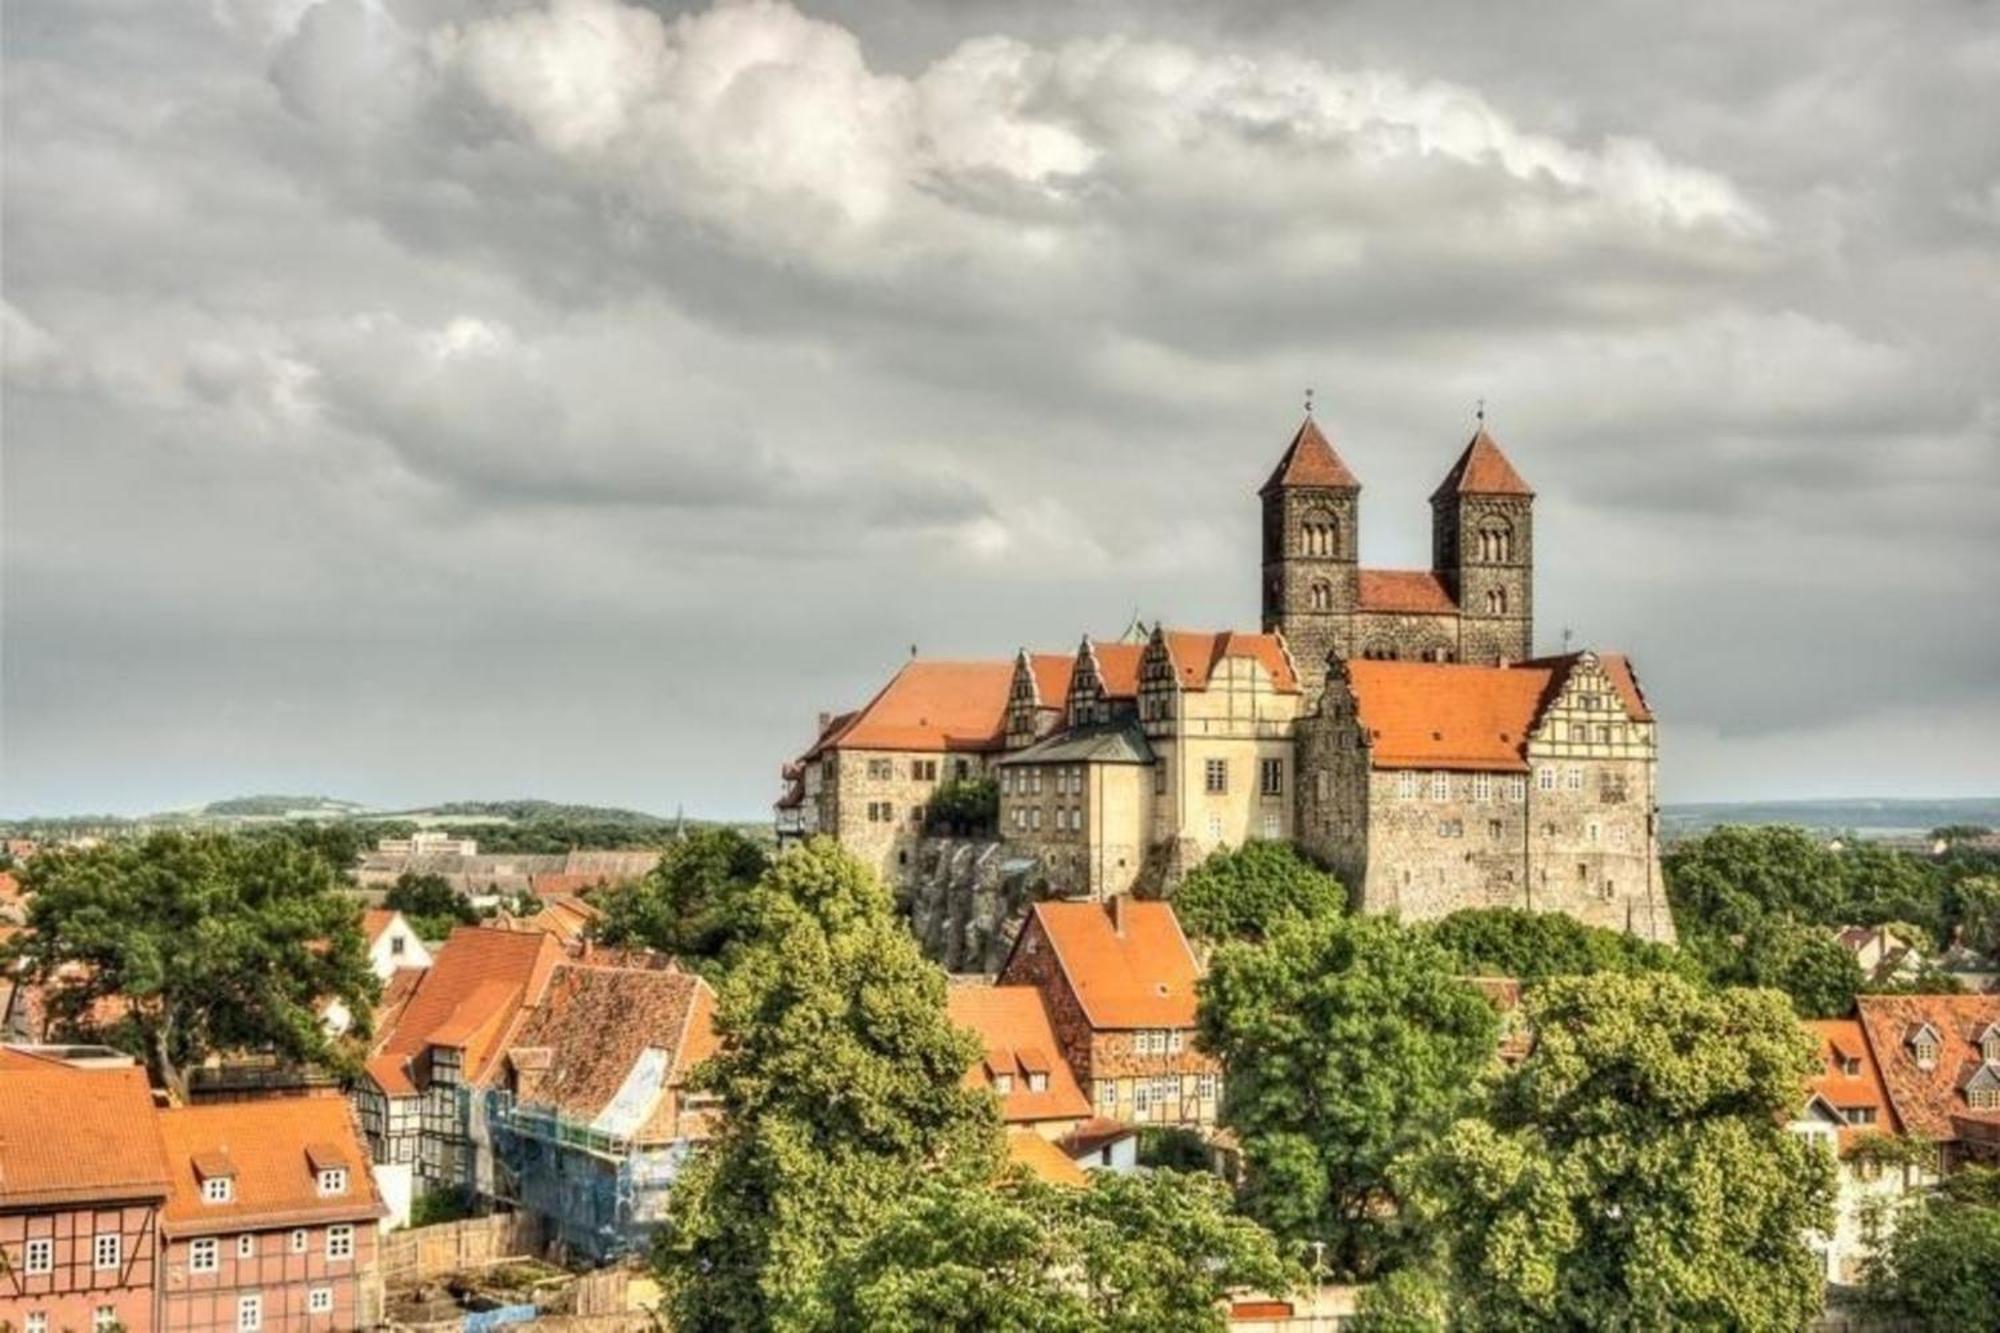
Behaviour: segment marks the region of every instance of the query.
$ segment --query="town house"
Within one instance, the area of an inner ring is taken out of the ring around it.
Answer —
[[[1031,1131],[1049,1140],[1060,1140],[1091,1116],[1091,1104],[1080,1088],[1056,1037],[1041,990],[1034,985],[992,985],[984,979],[954,979],[947,996],[948,1013],[953,1024],[979,1037],[984,1052],[966,1075],[968,1085],[990,1089],[999,1100],[1002,1119],[1009,1130]]]
[[[1966,1162],[2000,1165],[2000,995],[1861,995],[1856,1009],[1892,1106],[1904,1130],[1939,1145],[1939,1169],[1947,1172]]]

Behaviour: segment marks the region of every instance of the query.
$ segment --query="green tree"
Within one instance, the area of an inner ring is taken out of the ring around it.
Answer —
[[[1341,915],[1347,907],[1347,894],[1336,878],[1306,861],[1289,842],[1252,840],[1235,849],[1217,849],[1185,877],[1173,896],[1174,910],[1184,930],[1192,937],[1211,941],[1263,939],[1281,920]]]
[[[1674,918],[1685,935],[1725,937],[1740,934],[1771,912],[1818,924],[1837,924],[1849,896],[1837,856],[1800,828],[1725,826],[1674,846],[1662,860]]]
[[[1955,882],[1948,891],[1947,911],[1960,928],[1959,943],[1988,956],[2000,953],[2000,876],[1969,876]]]
[[[896,1209],[864,1242],[834,1261],[827,1276],[832,1327],[845,1331],[897,1330],[909,1333],[1040,1330],[1046,1333],[1144,1333],[1227,1328],[1222,1302],[1230,1288],[1247,1287],[1277,1293],[1294,1287],[1303,1275],[1282,1259],[1270,1234],[1231,1211],[1228,1191],[1211,1176],[1163,1170],[1136,1175],[1099,1173],[1087,1189],[1053,1188],[1017,1178],[1003,1189],[965,1189],[929,1182]]]
[[[805,1330],[829,1327],[825,1266],[866,1237],[891,1209],[926,1180],[983,1186],[998,1172],[1002,1142],[992,1095],[964,1085],[964,1074],[982,1048],[945,1015],[945,975],[923,958],[873,875],[829,840],[818,839],[779,857],[749,896],[747,931],[720,980],[716,1026],[722,1053],[696,1070],[694,1084],[719,1096],[724,1113],[720,1134],[688,1167],[678,1183],[656,1258],[677,1330]]]
[[[1915,1196],[1902,1204],[1883,1244],[1876,1249],[1863,1275],[1871,1304],[1892,1319],[1926,1333],[1993,1327],[2000,1304],[2000,1172],[1972,1172],[1970,1180],[1947,1177],[1946,1188],[1934,1197]]]
[[[1553,976],[1594,974],[1600,972],[1666,971],[1695,976],[1701,968],[1683,953],[1623,932],[1587,926],[1568,915],[1508,908],[1460,909],[1430,926],[1438,942],[1453,955],[1456,969],[1465,974],[1510,976],[1528,985]]]
[[[948,779],[936,789],[928,806],[927,825],[932,832],[967,834],[990,832],[997,824],[999,812],[999,784],[991,776]]]
[[[380,987],[369,968],[356,913],[332,866],[293,840],[161,833],[141,841],[36,857],[22,875],[31,898],[28,929],[9,946],[36,980],[50,982],[58,1021],[81,1031],[104,1000],[123,1008],[123,1017],[99,1035],[143,1058],[157,1083],[185,1096],[187,1069],[212,1052],[251,1049],[346,1069],[354,1053],[331,1039],[316,1014],[320,1002],[338,998],[357,1016],[361,1037]]]
[[[1228,1067],[1222,1118],[1243,1145],[1247,1210],[1282,1237],[1297,1242],[1325,1241],[1335,1269],[1364,1278],[1376,1270],[1396,1241],[1395,1201],[1386,1172],[1393,1158],[1445,1126],[1478,1090],[1481,1073],[1495,1062],[1497,1016],[1478,991],[1453,977],[1454,959],[1426,932],[1402,927],[1394,919],[1369,916],[1282,920],[1264,944],[1230,943],[1218,949],[1200,992],[1200,1041]]]
[[[1798,1016],[1809,1018],[1841,1017],[1850,1013],[1865,979],[1853,955],[1842,947],[1829,928],[1800,924],[1782,916],[1759,919],[1737,940],[1695,936],[1687,946],[1706,966],[1711,980],[1717,985],[1773,988],[1787,994]]]
[[[440,875],[404,871],[385,894],[384,907],[402,914],[420,938],[431,940],[443,939],[459,924],[475,924],[480,919],[478,911]]]
[[[745,930],[745,912],[751,889],[771,866],[763,848],[732,828],[703,829],[670,847],[656,867],[636,883],[607,891],[597,901],[606,913],[597,931],[605,943],[650,947],[691,962],[720,959],[726,947]]]
[[[1538,1038],[1532,1054],[1501,1081],[1489,1120],[1466,1119],[1398,1164],[1396,1174],[1413,1214],[1447,1265],[1452,1327],[1464,1330],[1726,1329],[1795,1331],[1821,1308],[1821,1270],[1804,1237],[1830,1225],[1834,1174],[1830,1160],[1781,1127],[1816,1060],[1783,996],[1770,991],[1708,990],[1669,974],[1557,978],[1532,991],[1526,1003]]]

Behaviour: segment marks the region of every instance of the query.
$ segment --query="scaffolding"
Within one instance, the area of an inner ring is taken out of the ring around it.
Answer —
[[[485,1121],[490,1131],[495,1168],[494,1197],[545,1218],[552,1238],[579,1256],[601,1263],[646,1250],[654,1229],[663,1220],[673,1184],[691,1149],[686,1139],[649,1145],[574,1119],[543,1105],[521,1105],[505,1090],[487,1092]]]

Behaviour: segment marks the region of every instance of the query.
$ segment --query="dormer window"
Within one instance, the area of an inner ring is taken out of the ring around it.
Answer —
[[[1845,1077],[1859,1077],[1861,1070],[1861,1062],[1858,1058],[1851,1056],[1842,1056],[1839,1060],[1840,1071]]]
[[[233,1196],[233,1182],[230,1176],[215,1176],[204,1179],[201,1183],[202,1198],[205,1203],[229,1203]]]
[[[1934,1036],[1921,1035],[1912,1042],[1913,1057],[1920,1068],[1929,1069],[1935,1068],[1940,1054],[1939,1045]]]
[[[1042,1072],[1031,1072],[1028,1076],[1028,1091],[1038,1093],[1046,1092],[1049,1086],[1048,1075]]]
[[[1013,1087],[1013,1074],[1006,1072],[994,1073],[992,1080],[992,1085],[995,1092],[1002,1095],[1010,1094]]]
[[[345,1168],[334,1167],[322,1170],[318,1174],[318,1193],[322,1196],[338,1196],[347,1192],[347,1172]]]

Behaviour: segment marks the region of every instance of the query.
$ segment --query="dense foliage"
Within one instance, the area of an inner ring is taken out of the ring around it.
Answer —
[[[991,776],[948,779],[935,790],[927,808],[927,826],[930,832],[963,835],[990,833],[997,825],[999,813],[999,785]]]
[[[212,1052],[249,1049],[346,1068],[353,1052],[331,1040],[316,1013],[322,1001],[339,998],[355,1016],[362,1037],[379,985],[369,968],[354,906],[330,864],[293,840],[165,833],[136,842],[36,856],[22,873],[31,926],[6,948],[36,979],[51,982],[51,1014],[63,1028],[120,1046],[145,1060],[157,1083],[185,1096],[185,1071]]]
[[[441,876],[405,871],[384,895],[383,906],[401,913],[420,938],[427,940],[445,939],[457,925],[477,923],[479,912]]]
[[[1487,1119],[1466,1119],[1398,1164],[1396,1173],[1415,1218],[1438,1244],[1439,1294],[1451,1328],[1462,1330],[1652,1328],[1796,1330],[1817,1314],[1822,1272],[1805,1236],[1829,1224],[1834,1177],[1830,1160],[1782,1127],[1815,1058],[1783,998],[1769,991],[1711,990],[1667,973],[1605,974],[1548,981],[1526,1000],[1538,1040],[1532,1054],[1500,1083]]]
[[[863,1244],[837,1258],[828,1272],[830,1327],[857,1333],[886,1329],[920,1333],[1038,1330],[1047,1333],[1153,1333],[1157,1330],[1225,1330],[1222,1298],[1237,1286],[1280,1293],[1301,1276],[1280,1258],[1269,1233],[1231,1212],[1228,1191],[1214,1177],[1162,1170],[1138,1175],[1101,1173],[1088,1189],[1052,1188],[1017,1179],[1002,1189],[967,1189],[929,1182],[892,1211]]]
[[[1308,862],[1291,843],[1252,840],[1235,849],[1218,849],[1187,875],[1173,895],[1173,904],[1182,928],[1191,937],[1211,941],[1262,939],[1282,921],[1337,916],[1347,908],[1347,894],[1336,878]]]
[[[609,944],[646,946],[698,965],[720,959],[728,946],[742,938],[751,926],[747,915],[752,889],[771,864],[763,847],[730,828],[705,829],[669,847],[659,864],[638,882],[601,893],[596,901],[605,914],[598,928],[599,937]]]
[[[1699,968],[1680,952],[1624,932],[1587,926],[1567,915],[1507,908],[1460,910],[1430,926],[1435,939],[1452,956],[1454,968],[1464,975],[1507,976],[1529,985],[1554,976],[1665,971],[1698,976]]]
[[[1885,1315],[1923,1333],[1990,1327],[2000,1315],[2000,1171],[1967,1167],[1945,1181],[1944,1188],[1934,1195],[1906,1199],[1866,1272],[1869,1299]]]
[[[1326,1243],[1328,1262],[1339,1272],[1367,1277],[1392,1256],[1400,1233],[1387,1169],[1394,1157],[1433,1135],[1469,1104],[1494,1057],[1498,1017],[1477,990],[1453,977],[1454,959],[1425,932],[1404,928],[1391,918],[1324,916],[1281,921],[1263,944],[1232,942],[1217,950],[1202,988],[1199,1041],[1228,1068],[1222,1118],[1243,1146],[1246,1209],[1284,1239]]]

